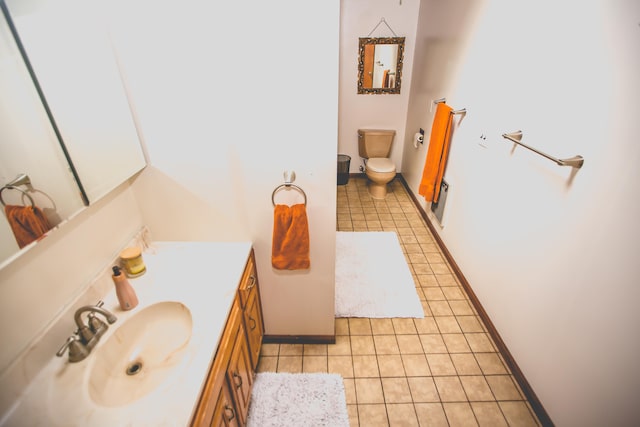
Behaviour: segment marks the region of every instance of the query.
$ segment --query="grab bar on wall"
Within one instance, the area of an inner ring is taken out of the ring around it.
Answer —
[[[561,166],[569,166],[574,167],[579,169],[583,166],[584,162],[584,158],[579,155],[569,158],[564,159],[560,159],[556,158],[523,143],[521,141],[523,134],[521,130],[515,132],[502,134],[502,137],[509,140],[530,150],[548,159],[553,161],[557,164]]]

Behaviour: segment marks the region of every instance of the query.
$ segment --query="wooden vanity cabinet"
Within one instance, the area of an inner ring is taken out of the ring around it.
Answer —
[[[192,419],[192,426],[243,427],[246,423],[252,388],[264,330],[260,302],[254,254],[252,250],[244,272],[213,362],[194,415]]]

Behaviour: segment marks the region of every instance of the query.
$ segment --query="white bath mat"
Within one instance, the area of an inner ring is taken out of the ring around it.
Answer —
[[[257,374],[254,382],[246,427],[349,427],[349,422],[343,380],[341,376],[337,374],[317,373],[301,374],[264,372]]]
[[[336,232],[336,256],[335,317],[357,317],[380,318],[398,317],[411,318],[424,318],[424,312],[415,288],[415,284],[395,232]]]

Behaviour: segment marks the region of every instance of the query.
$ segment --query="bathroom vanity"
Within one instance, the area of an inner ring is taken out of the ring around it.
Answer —
[[[101,294],[105,309],[118,317],[85,360],[73,363],[66,356],[56,358],[53,350],[47,363],[30,384],[11,410],[0,422],[4,426],[105,426],[124,425],[147,426],[237,426],[244,425],[264,331],[257,274],[252,246],[249,242],[212,243],[207,242],[156,242],[142,254],[148,271],[142,276],[129,279],[138,296],[140,304],[131,311],[121,311],[107,269],[96,281],[103,284],[92,288],[111,289],[106,295]],[[73,309],[68,309],[57,322],[73,325]]]

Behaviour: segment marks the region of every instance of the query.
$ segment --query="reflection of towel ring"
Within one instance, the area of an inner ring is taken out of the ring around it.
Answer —
[[[1,202],[3,206],[7,206],[2,198],[2,192],[6,189],[11,189],[16,190],[20,192],[25,196],[28,198],[31,203],[32,207],[35,207],[35,204],[33,198],[25,191],[15,186],[8,185],[1,188],[0,189],[0,204]]]
[[[274,199],[276,192],[283,188],[287,187],[292,187],[296,189],[300,192],[301,192],[304,198],[304,204],[306,207],[307,200],[306,193],[298,186],[294,184],[286,183],[288,184],[282,184],[275,188],[272,194],[272,203],[275,207],[276,204]]]

